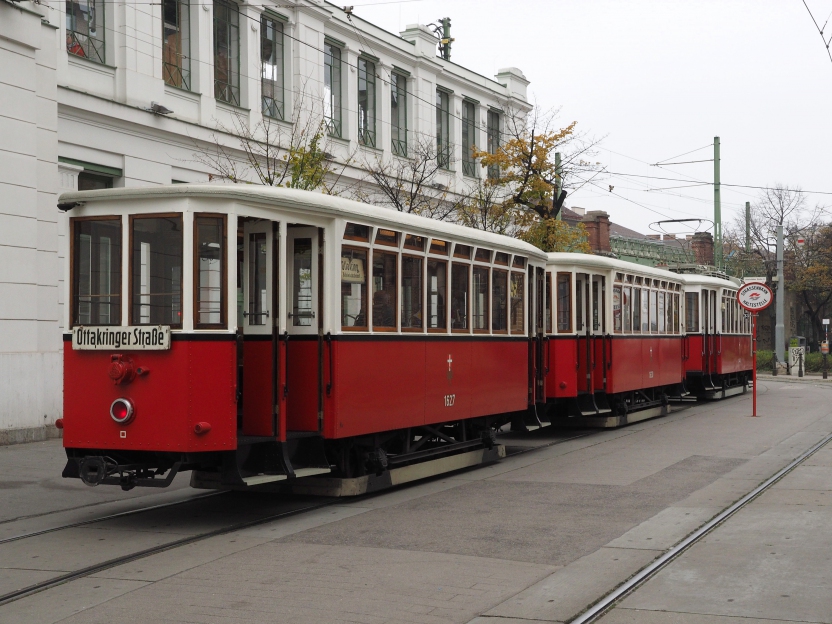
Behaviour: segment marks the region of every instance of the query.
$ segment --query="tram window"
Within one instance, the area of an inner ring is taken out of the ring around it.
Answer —
[[[399,233],[388,229],[378,228],[375,239],[375,244],[379,244],[393,246],[398,246],[399,238]]]
[[[514,333],[523,333],[524,329],[524,274],[515,272],[511,273],[510,292],[511,316],[511,331]]]
[[[677,334],[679,333],[679,301],[680,301],[678,293],[674,293],[673,296],[672,324],[672,333]]]
[[[293,287],[292,298],[292,321],[294,327],[313,327],[313,295],[312,256],[312,238],[295,238],[293,245],[293,270],[294,274],[292,278]]]
[[[633,288],[632,315],[632,331],[635,333],[641,333],[641,289],[637,288]]]
[[[694,292],[687,292],[685,295],[685,329],[686,333],[695,333],[699,332],[699,300],[698,293]]]
[[[507,331],[507,314],[508,306],[507,302],[508,284],[508,272],[495,269],[492,273],[492,331],[502,333]]]
[[[649,333],[649,291],[646,289],[642,289],[641,312],[641,329],[642,333]]]
[[[427,262],[428,284],[428,329],[446,329],[446,321],[445,302],[447,294],[447,262],[430,259]]]
[[[81,220],[73,219],[72,226],[73,231],[72,280],[73,285],[72,320],[73,325],[121,325],[121,219],[116,217],[111,219]]]
[[[593,279],[592,282],[592,299],[591,303],[592,315],[592,329],[597,332],[600,328],[600,299],[599,284],[597,280]]]
[[[436,239],[432,239],[431,242],[429,251],[433,254],[441,255],[446,256],[449,254],[449,243],[441,240]]]
[[[572,294],[571,289],[571,273],[557,273],[557,332],[571,332],[571,298]]]
[[[649,331],[653,333],[657,332],[658,328],[657,315],[657,292],[654,290],[649,290]]]
[[[585,329],[584,324],[585,320],[583,311],[584,303],[583,288],[584,284],[584,280],[579,277],[576,281],[576,329],[579,333]]]
[[[453,254],[455,258],[461,258],[471,260],[472,247],[470,246],[459,244],[454,245],[454,254]]]
[[[409,234],[405,235],[404,248],[419,251],[424,251],[425,247],[425,237]]]
[[[509,254],[501,252],[496,252],[494,259],[494,264],[504,265],[507,266],[509,261]]]
[[[657,319],[658,325],[657,329],[660,334],[665,332],[666,315],[665,302],[665,292],[658,292],[657,295],[658,299],[657,310]]]
[[[369,226],[351,223],[347,223],[344,236],[344,239],[367,242],[369,242]]]
[[[622,291],[621,287],[617,285],[613,287],[613,328],[616,333],[621,333],[623,325],[622,320]]]
[[[372,321],[373,329],[384,329],[388,330],[396,328],[396,299],[398,254],[394,253],[375,250],[373,254],[372,309]]]
[[[622,291],[622,308],[623,330],[626,333],[630,333],[632,328],[632,308],[631,304],[632,290],[630,287],[624,287]]]
[[[266,325],[268,319],[267,312],[269,308],[267,276],[267,233],[249,233],[249,302],[248,306],[250,325]]]
[[[490,250],[481,248],[477,248],[475,255],[475,261],[490,263],[491,259],[492,252]]]
[[[341,261],[341,307],[342,329],[347,330],[365,330],[367,326],[366,303],[367,294],[366,279],[367,250],[343,247]]]
[[[225,321],[225,220],[224,216],[196,216],[194,226],[194,240],[197,276],[195,282],[195,324],[196,328],[225,327]]]
[[[553,316],[552,275],[551,273],[547,272],[545,278],[545,331],[547,334],[551,334],[553,330]]]
[[[615,276],[615,281],[618,282],[622,282],[623,280],[623,274],[621,273],[616,273]]]
[[[451,273],[451,326],[452,330],[468,330],[469,284],[470,267],[466,264],[453,263]]]
[[[512,263],[512,267],[515,268],[524,268],[526,264],[526,258],[519,256],[514,256]]]
[[[489,268],[476,266],[473,269],[473,284],[472,321],[474,330],[488,332],[489,287]]]
[[[132,324],[167,325],[178,328],[182,325],[181,301],[182,297],[183,230],[181,214],[175,216],[131,217],[132,251],[131,255],[132,303]]]
[[[422,296],[423,268],[423,258],[408,256],[402,256],[401,306],[401,326],[403,330],[421,330],[423,326],[422,306],[423,302]]]

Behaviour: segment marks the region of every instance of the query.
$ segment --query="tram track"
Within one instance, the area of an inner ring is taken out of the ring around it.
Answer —
[[[637,590],[662,570],[741,510],[782,479],[832,440],[832,433],[796,458],[786,466],[696,530],[683,539],[659,557],[616,588],[599,599],[585,611],[569,621],[569,624],[591,624],[605,615],[622,600]]]

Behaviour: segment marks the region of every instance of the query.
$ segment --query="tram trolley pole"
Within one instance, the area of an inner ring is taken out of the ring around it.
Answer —
[[[750,313],[752,329],[751,343],[752,367],[752,416],[757,418],[757,364],[756,360],[757,346],[757,329],[758,313],[766,308],[771,304],[773,297],[772,291],[766,284],[759,282],[750,282],[743,285],[737,292],[737,300],[739,305]]]

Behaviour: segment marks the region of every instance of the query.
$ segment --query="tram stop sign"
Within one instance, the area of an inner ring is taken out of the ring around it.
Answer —
[[[756,313],[762,311],[770,305],[773,299],[773,292],[766,284],[759,282],[751,282],[742,286],[737,293],[737,300],[740,306],[752,313]]]

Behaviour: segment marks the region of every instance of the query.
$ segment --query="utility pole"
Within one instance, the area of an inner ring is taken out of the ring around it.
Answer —
[[[784,308],[785,292],[783,270],[783,248],[784,244],[783,235],[783,224],[777,225],[777,243],[776,252],[777,274],[776,311],[775,338],[775,348],[776,360],[779,362],[785,362]]]
[[[556,177],[555,192],[554,196],[556,201],[559,199],[563,185],[561,167],[561,153],[556,151],[555,155]],[[562,212],[563,208],[561,208],[556,215],[556,220],[562,220]]]
[[[745,219],[746,235],[745,250],[748,255],[751,251],[751,215],[750,202],[746,202],[745,207]]]
[[[444,59],[449,61],[451,57],[451,44],[454,40],[450,36],[451,19],[446,17],[439,20],[442,27],[442,37],[440,43],[440,50]]]
[[[720,137],[714,137],[714,236],[714,261],[717,268],[721,270],[723,263],[722,231],[721,214],[720,175]]]

